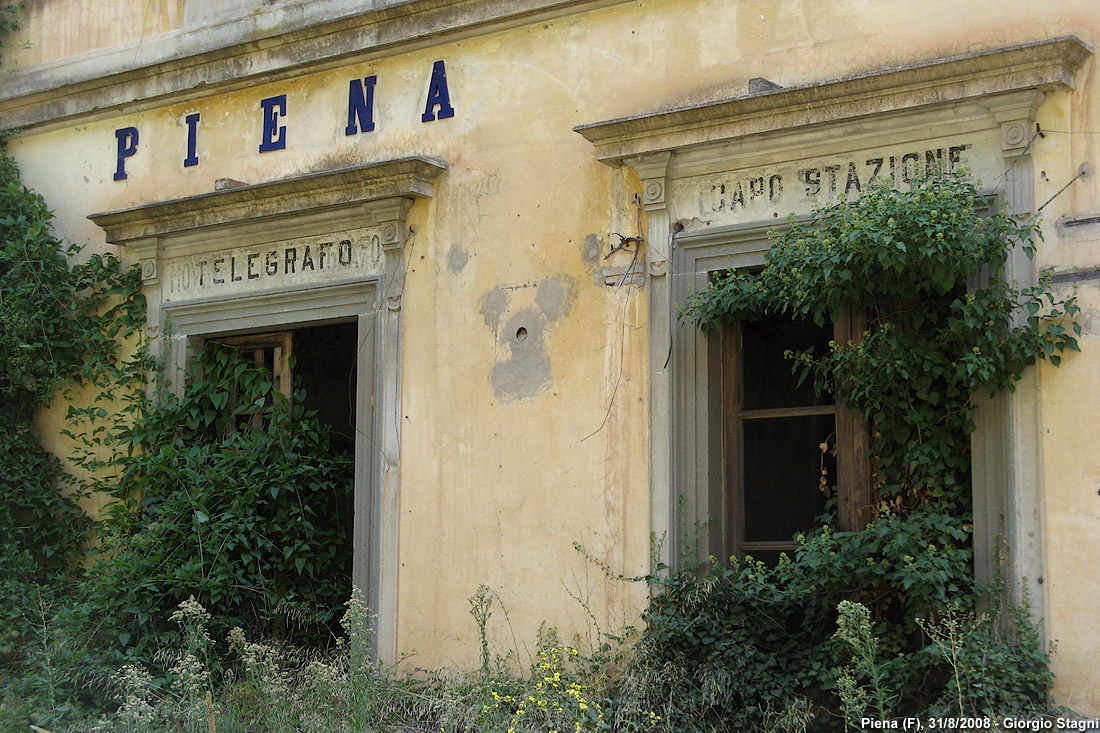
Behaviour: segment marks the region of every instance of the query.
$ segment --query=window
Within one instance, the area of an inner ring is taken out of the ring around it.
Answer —
[[[272,375],[272,390],[289,399],[292,393],[291,363],[293,338],[290,330],[274,333],[218,338],[214,342],[237,349],[242,357],[251,362],[258,368],[263,368]],[[272,402],[270,398],[262,404],[240,404],[239,395],[242,385],[235,381],[230,384],[230,395],[227,409],[232,410],[234,417],[225,427],[225,438],[241,430],[264,430],[268,427]]]
[[[858,322],[847,313],[836,322],[818,326],[811,321],[778,316],[730,324],[721,333],[723,403],[721,413],[725,485],[724,541],[726,556],[749,554],[773,565],[781,552],[796,549],[795,534],[813,527],[825,508],[827,497],[836,489],[839,528],[852,530],[868,520],[870,500],[866,429],[852,414],[828,394],[817,395],[809,378],[800,383],[785,352],[812,349],[815,354],[827,353],[830,341],[858,338]]]
[[[226,426],[224,438],[240,430],[267,429],[272,402],[270,394],[278,393],[290,400],[297,385],[303,389],[305,409],[314,414],[329,430],[330,439],[337,450],[350,455],[354,449],[356,429],[357,328],[355,323],[347,322],[306,327],[286,331],[209,339],[206,344],[215,343],[232,348],[247,361],[270,374],[272,387],[267,400],[262,404],[240,404],[241,374],[230,386],[230,397],[226,409],[232,411],[235,419]]]

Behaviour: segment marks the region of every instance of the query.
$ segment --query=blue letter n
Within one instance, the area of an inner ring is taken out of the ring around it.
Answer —
[[[348,136],[361,132],[370,132],[376,128],[373,120],[374,90],[377,77],[373,75],[364,78],[362,82],[358,79],[350,80],[348,103],[348,121],[345,131]]]

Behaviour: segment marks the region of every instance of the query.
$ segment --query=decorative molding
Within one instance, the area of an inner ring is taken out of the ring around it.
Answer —
[[[388,223],[383,226],[381,235],[382,245],[384,247],[398,245],[398,226],[393,223]]]
[[[289,288],[237,297],[199,300],[178,304],[167,304],[164,309],[170,317],[174,334],[186,336],[220,336],[274,327],[291,327],[312,321],[347,319],[372,309],[378,287],[377,279],[370,279],[299,288]]]
[[[352,0],[317,0],[297,3],[278,3],[230,21],[185,28],[6,74],[0,90],[0,130],[52,125],[78,118],[83,122],[123,113],[130,114],[349,65],[354,65],[483,34],[622,3],[627,0],[433,0],[356,2]]]
[[[647,180],[644,185],[644,204],[651,205],[664,203],[665,199],[665,183],[661,180]]]
[[[92,215],[88,217],[106,231],[108,243],[126,243],[135,239],[168,235],[280,217],[300,216],[306,213],[340,207],[371,205],[384,208],[388,200],[428,197],[433,196],[435,179],[448,167],[442,160],[425,157],[409,157],[313,174],[278,181],[251,185]]]
[[[1076,37],[1068,36],[871,72],[789,88],[577,126],[573,129],[595,145],[598,159],[613,165],[623,164],[628,157],[777,132],[785,134],[810,127],[925,108],[930,109],[1027,90],[1064,91],[1075,88],[1075,72],[1089,57],[1093,49]]]
[[[1028,137],[1028,133],[1023,124],[1019,122],[1014,122],[1002,125],[1002,147],[1006,150],[1013,149],[1024,145]]]
[[[642,201],[647,211],[657,207],[663,207],[666,202],[667,177],[668,165],[671,158],[671,152],[662,151],[635,157],[627,163],[636,170],[642,181]]]

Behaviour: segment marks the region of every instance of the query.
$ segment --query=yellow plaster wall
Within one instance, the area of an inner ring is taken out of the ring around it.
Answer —
[[[647,310],[644,290],[605,285],[599,268],[630,259],[604,260],[611,232],[640,233],[629,197],[641,188],[630,174],[595,163],[592,148],[572,126],[745,92],[748,79],[761,76],[786,86],[1071,33],[1096,45],[1100,21],[1091,2],[1070,0],[1045,4],[983,0],[969,4],[798,0],[642,0],[630,4],[465,40],[332,71],[48,133],[26,132],[11,143],[28,179],[57,209],[59,231],[74,241],[102,246],[102,235],[86,214],[213,190],[214,179],[228,177],[252,183],[408,154],[436,155],[449,163],[431,201],[414,209],[406,252],[402,372],[399,646],[419,653],[415,665],[467,663],[476,658],[476,636],[466,600],[484,582],[507,607],[489,622],[495,650],[530,647],[541,621],[559,626],[565,638],[586,631],[586,611],[570,595],[581,597],[607,630],[634,621],[645,589],[606,580],[572,548],[575,541],[625,575],[645,572],[649,555]],[[1095,658],[1099,642],[1094,610],[1100,591],[1085,559],[1100,555],[1100,459],[1094,450],[1100,363],[1095,279],[1081,287],[1087,311],[1084,353],[1041,373],[1043,462],[1049,601],[1048,632],[1060,644],[1054,658],[1060,700],[1084,712],[1100,713]],[[1050,132],[1034,143],[1037,204],[1054,194],[1086,162],[1100,162],[1100,90],[1093,60],[1078,75],[1078,94],[1056,96],[1037,117]],[[1042,267],[1094,267],[1100,260],[1096,229],[1062,237],[1054,223],[1063,213],[1100,211],[1100,189],[1094,176],[1078,181],[1044,211],[1047,239],[1038,256]],[[546,348],[547,382],[514,388],[497,368],[509,361],[519,325]],[[344,136],[348,79],[377,73],[375,133]],[[259,99],[278,92],[288,94],[288,150],[259,154]],[[455,119],[419,122],[433,61],[445,58]],[[129,180],[114,182],[116,127],[140,127],[141,151],[128,161]],[[184,169],[185,114],[201,112],[198,168]],[[179,19],[157,5],[165,28]]]
[[[21,28],[6,41],[2,56],[6,67],[28,67],[138,40],[181,27],[186,0],[112,0],[108,2],[81,0],[24,0],[20,20]]]
[[[1059,370],[1042,367],[1044,464],[1044,490],[1046,497],[1047,569],[1045,583],[1050,604],[1049,634],[1055,650],[1052,659],[1058,701],[1071,709],[1096,714],[1099,709],[1095,660],[1100,653],[1100,618],[1095,611],[1100,594],[1100,575],[1095,571],[1093,559],[1100,550],[1100,468],[1096,456],[1098,416],[1100,412],[1100,337],[1096,336],[1100,320],[1100,289],[1095,280],[1080,289],[1086,335],[1081,341],[1082,353],[1066,360]]]

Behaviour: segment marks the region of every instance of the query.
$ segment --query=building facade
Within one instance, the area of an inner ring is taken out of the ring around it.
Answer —
[[[1015,392],[984,401],[973,443],[976,571],[988,579],[1002,560],[1017,596],[1026,593],[1053,653],[1058,703],[1099,715],[1100,577],[1087,560],[1100,553],[1100,452],[1095,448],[1100,402],[1100,182],[1100,83],[1092,50],[1100,37],[1100,13],[1087,1],[946,3],[713,0],[129,0],[108,5],[80,0],[28,0],[21,29],[4,46],[0,120],[26,181],[55,208],[59,235],[139,263],[149,308],[146,334],[176,385],[206,339],[237,338],[282,357],[295,339],[332,339],[333,370],[354,387],[355,578],[379,616],[379,650],[388,659],[415,648],[419,664],[461,664],[477,658],[466,598],[483,582],[499,592],[516,634],[532,638],[540,623],[583,629],[588,610],[607,628],[633,623],[645,601],[645,587],[607,579],[574,545],[625,576],[641,575],[676,556],[685,526],[708,526],[705,550],[721,554],[730,543],[725,517],[718,344],[678,316],[679,307],[717,271],[762,264],[771,227],[824,201],[857,196],[877,176],[903,185],[929,169],[968,170],[1015,215],[1041,213],[1044,238],[1033,261],[1020,254],[1009,263],[1012,278],[1026,284],[1049,272],[1059,293],[1076,289],[1083,309],[1081,353],[1029,370]],[[39,421],[45,436],[58,435],[64,409],[56,408]]]

